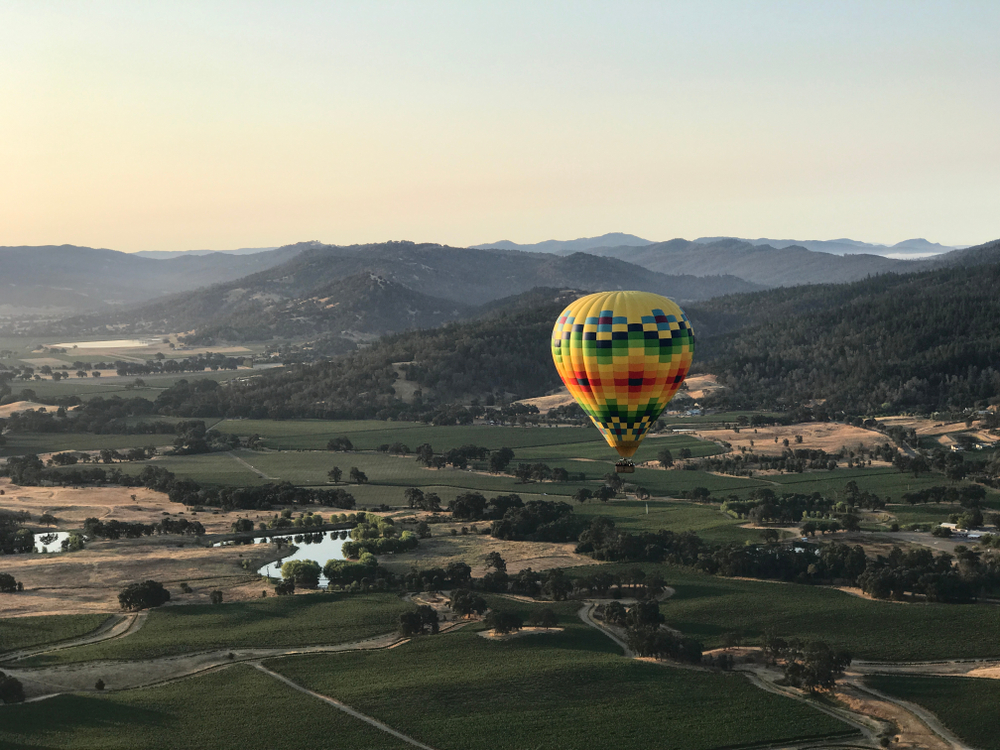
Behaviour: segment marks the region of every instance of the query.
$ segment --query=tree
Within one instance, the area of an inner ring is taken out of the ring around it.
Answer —
[[[210,593],[210,599],[211,603],[215,605],[223,603],[223,595],[222,591],[215,590]]]
[[[674,465],[674,460],[671,451],[667,449],[662,449],[658,454],[657,458],[660,464],[665,469],[667,469]]]
[[[492,569],[500,573],[507,574],[507,566],[505,561],[502,557],[499,552],[493,551],[485,556],[486,567],[488,570]]]
[[[545,576],[542,586],[542,592],[548,597],[556,601],[561,601],[566,599],[573,590],[573,583],[561,568],[552,568]]]
[[[291,578],[277,583],[274,587],[275,594],[279,596],[295,594],[295,582]]]
[[[283,564],[281,570],[283,579],[293,581],[297,587],[316,589],[319,584],[319,577],[322,571],[321,566],[316,562],[312,560],[289,560]]]
[[[493,473],[500,473],[505,471],[514,457],[514,451],[507,447],[503,447],[491,453],[489,460],[489,470]]]
[[[342,470],[339,467],[335,466],[327,473],[328,478],[332,483],[336,484],[340,482],[343,474]]]
[[[416,461],[423,464],[428,467],[432,465],[434,458],[434,451],[431,445],[426,443],[416,447]]]
[[[0,702],[7,704],[25,702],[25,695],[22,684],[15,678],[0,672]]]
[[[412,487],[406,489],[404,493],[404,497],[409,507],[414,508],[422,504],[424,497],[423,491],[418,488]]]
[[[0,593],[14,593],[23,590],[23,586],[11,575],[6,573],[0,573]]]
[[[39,523],[48,526],[54,525],[58,523],[58,519],[54,516],[48,513],[44,513],[38,518]]]
[[[140,583],[131,584],[122,589],[118,596],[120,607],[127,610],[137,610],[156,607],[160,606],[170,600],[170,594],[161,583],[151,580],[147,580]]]
[[[327,450],[333,451],[346,452],[354,451],[354,447],[350,439],[346,437],[337,437],[330,440],[327,445]]]
[[[504,635],[518,631],[523,628],[523,620],[520,615],[515,612],[503,610],[491,610],[487,615],[484,621],[488,628],[492,630],[499,635]]]
[[[655,600],[644,600],[634,605],[629,609],[626,621],[629,626],[634,627],[645,627],[649,626],[656,627],[663,623],[666,619],[659,609],[659,602]]]
[[[621,602],[617,601],[610,601],[604,608],[603,614],[606,622],[617,625],[625,625],[627,618],[627,610]]]
[[[461,616],[468,616],[474,614],[482,615],[487,610],[488,606],[485,599],[480,595],[468,589],[456,589],[452,594],[449,605],[455,613]]]
[[[801,652],[795,651],[790,653],[784,669],[786,680],[794,686],[806,688],[810,692],[833,689],[836,679],[843,675],[846,668],[851,664],[852,656],[845,650],[834,651],[826,642],[816,641],[811,643]]]
[[[580,488],[572,495],[573,499],[582,504],[594,496],[591,490],[587,488]]]
[[[252,520],[248,518],[239,518],[232,524],[231,528],[233,533],[248,533],[254,531],[254,524]]]
[[[364,484],[368,482],[368,478],[366,474],[356,467],[351,467],[349,474],[350,480],[352,483],[359,484]]]

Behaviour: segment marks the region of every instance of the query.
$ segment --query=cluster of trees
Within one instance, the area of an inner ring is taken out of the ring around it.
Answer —
[[[399,531],[391,519],[372,514],[357,513],[358,524],[350,531],[351,540],[343,544],[343,553],[349,558],[358,558],[363,551],[373,554],[383,554],[409,551],[416,548],[419,544],[418,536],[412,531]]]
[[[204,420],[187,420],[175,423],[175,434],[174,447],[172,453],[176,455],[190,455],[232,450],[241,446],[244,442],[238,435],[222,433],[213,429],[207,429]]]
[[[1000,557],[962,549],[954,557],[946,553],[936,555],[927,548],[904,553],[895,548],[888,556],[867,557],[862,547],[835,543],[814,547],[807,545],[791,548],[772,544],[710,545],[691,532],[677,534],[670,531],[632,533],[616,529],[612,520],[597,517],[580,536],[577,551],[600,560],[668,563],[693,566],[715,575],[789,581],[808,584],[857,585],[875,598],[901,598],[908,594],[924,596],[929,601],[968,602],[1000,591]]]
[[[26,511],[0,511],[0,553],[7,554],[31,552],[34,546],[34,537],[31,531],[24,528],[24,524],[30,521],[31,515]]]
[[[740,519],[747,519],[756,524],[777,523],[796,524],[805,516],[826,515],[833,511],[837,503],[817,492],[808,495],[797,493],[784,493],[779,497],[769,488],[757,488],[751,492],[746,501],[734,496],[723,502],[720,509]],[[843,512],[850,510],[844,506]]]
[[[644,599],[627,608],[616,600],[603,607],[603,619],[611,624],[626,628],[626,642],[630,649],[641,656],[660,658],[668,658],[693,663],[700,663],[704,646],[695,639],[685,637],[664,627],[665,619],[659,608],[659,602],[654,599]]]
[[[492,522],[490,533],[498,539],[526,541],[568,542],[577,540],[584,526],[584,522],[572,513],[572,506],[567,503],[536,500],[531,500],[520,506],[514,505],[506,509],[502,517]],[[518,497],[514,495],[506,498]]]
[[[785,448],[780,456],[750,452],[743,454],[707,457],[701,459],[692,466],[698,470],[722,473],[737,476],[753,476],[755,471],[774,470],[790,473],[801,473],[807,470],[831,470],[837,468],[838,456],[827,454],[824,450],[796,449]]]
[[[458,562],[449,563],[445,568],[436,567],[421,569],[415,567],[404,574],[396,574],[389,570],[378,565],[377,559],[370,553],[364,552],[357,561],[347,560],[330,560],[323,566],[323,572],[332,588],[352,591],[383,590],[395,589],[409,591],[456,589],[469,588],[472,584],[471,568],[464,563]]]
[[[436,611],[428,605],[419,605],[415,609],[399,614],[399,633],[406,637],[425,634],[436,634],[439,630],[439,619]]]
[[[773,631],[766,631],[763,640],[763,653],[774,664],[782,663],[786,683],[796,687],[807,689],[810,693],[833,689],[837,680],[852,662],[852,655],[845,650],[833,648],[824,641],[814,641],[806,644],[796,639],[786,640],[775,635]]]
[[[919,490],[907,492],[902,495],[902,501],[911,505],[934,503],[956,503],[966,507],[978,507],[986,498],[985,487],[973,484],[962,486],[935,486]]]
[[[465,520],[476,521],[501,519],[508,509],[524,507],[524,503],[519,495],[513,494],[496,496],[488,500],[485,496],[477,492],[467,492],[458,496],[448,504],[447,509],[456,520]]]
[[[452,449],[443,454],[436,454],[430,444],[424,443],[416,448],[416,461],[430,468],[443,468],[449,465],[458,469],[465,469],[473,462],[488,461],[488,469],[494,473],[502,473],[506,469],[515,455],[510,448],[504,447],[494,450],[470,444]]]
[[[145,524],[140,522],[127,522],[114,519],[106,520],[90,517],[85,520],[83,529],[86,536],[113,540],[123,538],[133,539],[146,536],[170,534],[202,536],[206,531],[201,522],[184,519],[175,519],[165,518],[156,523]]]

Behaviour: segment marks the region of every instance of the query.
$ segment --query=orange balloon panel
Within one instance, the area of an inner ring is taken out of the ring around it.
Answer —
[[[648,429],[678,390],[690,368],[694,349],[694,334],[686,315],[673,301],[652,293],[627,291],[597,293],[580,298],[568,306],[559,317],[553,329],[552,352],[557,371],[570,392],[612,446],[626,459],[633,455]]]

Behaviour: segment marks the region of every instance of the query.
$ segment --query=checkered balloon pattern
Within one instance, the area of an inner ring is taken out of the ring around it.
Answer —
[[[626,460],[633,455],[648,429],[674,396],[690,369],[694,348],[694,334],[687,317],[675,303],[664,297],[647,292],[628,291],[596,293],[576,300],[561,313],[553,329],[552,351],[556,369],[569,391],[598,428],[609,444]]]

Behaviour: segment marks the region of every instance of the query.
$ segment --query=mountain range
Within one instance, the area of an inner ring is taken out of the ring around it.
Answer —
[[[570,287],[587,290],[635,288],[664,294],[683,302],[763,288],[730,275],[694,276],[660,274],[616,258],[577,253],[566,256],[498,250],[480,250],[404,242],[390,243],[345,247],[310,244],[280,249],[297,251],[287,261],[248,276],[117,311],[74,317],[48,327],[52,333],[124,332],[215,331],[221,336],[260,340],[278,336],[312,336],[321,331],[358,335],[432,326],[468,314],[473,307],[540,287]]]
[[[170,259],[158,259],[106,249],[62,245],[58,246],[34,246],[0,247],[0,314],[10,315],[38,313],[54,316],[70,314],[84,310],[108,309],[113,305],[141,302],[165,295],[242,277],[283,262],[302,250],[297,245],[248,255],[217,253],[202,255],[185,255]]]
[[[777,249],[798,246],[812,251],[840,255],[865,254],[896,258],[910,257],[925,257],[967,247],[963,246],[951,246],[933,243],[921,238],[907,240],[891,245],[869,243],[845,238],[830,240],[800,240],[759,238],[755,239],[717,236],[697,238],[694,242],[705,244],[714,244],[724,240],[737,241],[754,245],[767,245]],[[622,233],[610,233],[596,237],[567,240],[551,240],[530,244],[518,244],[507,240],[472,246],[478,249],[504,249],[563,254],[582,251],[604,254],[598,251],[609,248],[640,247],[664,243]]]

